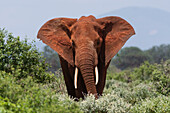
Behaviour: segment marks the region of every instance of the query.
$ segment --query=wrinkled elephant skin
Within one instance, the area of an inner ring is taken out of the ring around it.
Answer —
[[[68,93],[71,97],[78,98],[83,98],[85,94],[92,93],[97,99],[102,93],[104,88],[106,77],[106,71],[113,56],[115,56],[125,43],[131,36],[135,34],[133,27],[126,21],[122,18],[113,16],[96,19],[94,16],[83,17],[84,16],[79,19],[63,18],[55,18],[45,23],[40,29],[37,36],[40,39],[58,53],[60,57],[60,61],[65,81],[67,88]]]

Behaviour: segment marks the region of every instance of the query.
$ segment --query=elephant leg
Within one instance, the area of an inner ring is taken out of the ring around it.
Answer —
[[[105,64],[100,62],[98,66],[99,68],[99,81],[96,88],[97,88],[98,95],[101,96],[103,92],[105,85],[106,79],[107,69],[110,63],[110,60],[108,64],[106,65],[108,66],[103,65]]]
[[[74,85],[74,75],[73,77],[74,73],[74,67],[71,66],[71,64],[70,66],[66,60],[65,60],[60,56],[59,55],[60,61],[60,65],[61,63],[62,70],[64,77],[65,82],[67,89],[68,95],[72,97],[73,98],[75,98],[76,97]]]

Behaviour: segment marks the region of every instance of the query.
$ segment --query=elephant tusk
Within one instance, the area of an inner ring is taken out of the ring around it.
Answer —
[[[75,70],[74,83],[75,89],[77,89],[77,84],[78,74],[78,70],[77,66]]]
[[[95,85],[99,84],[98,83],[99,78],[97,77],[99,77],[98,74],[98,69],[96,65],[95,69],[96,81]]]

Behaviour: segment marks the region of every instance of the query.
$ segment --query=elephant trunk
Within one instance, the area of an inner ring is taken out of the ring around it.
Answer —
[[[85,47],[80,50],[81,51],[78,58],[79,66],[80,71],[84,80],[86,88],[88,93],[91,93],[95,95],[96,96],[97,96],[97,92],[95,84],[94,75],[94,64],[95,60],[94,55],[95,57],[94,53],[95,52],[90,49],[90,48]]]

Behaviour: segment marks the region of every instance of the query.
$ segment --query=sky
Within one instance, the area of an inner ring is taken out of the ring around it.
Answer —
[[[82,16],[92,15],[97,16],[104,14],[108,12],[128,7],[144,7],[157,8],[165,11],[170,12],[170,0],[1,0],[0,13],[0,28],[4,28],[10,32],[12,32],[15,36],[19,36],[23,38],[27,38],[29,40],[36,40],[36,36],[39,29],[47,20],[58,17],[62,17],[79,18]]]

